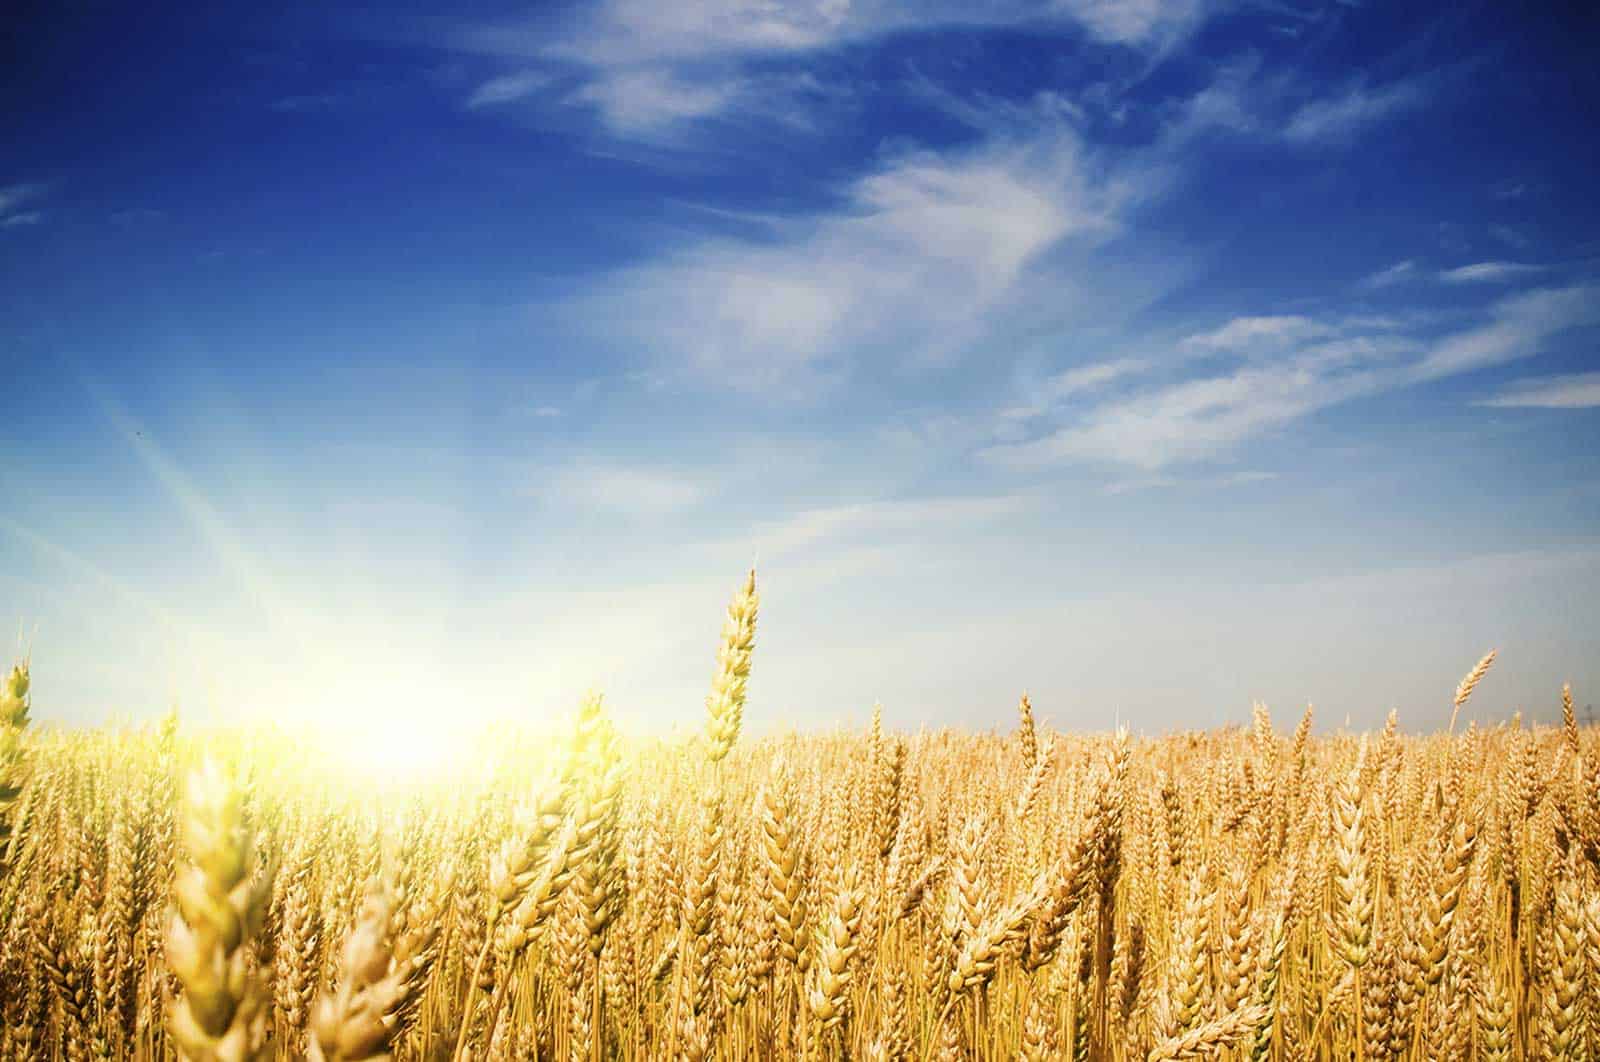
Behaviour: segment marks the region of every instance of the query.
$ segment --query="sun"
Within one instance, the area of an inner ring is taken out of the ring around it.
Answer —
[[[424,697],[398,695],[398,691],[354,688],[332,689],[298,710],[281,716],[274,729],[293,736],[295,745],[304,750],[309,762],[303,766],[321,766],[368,788],[393,789],[438,782],[471,769],[474,752],[483,750],[475,728],[458,713],[440,712],[439,705]]]

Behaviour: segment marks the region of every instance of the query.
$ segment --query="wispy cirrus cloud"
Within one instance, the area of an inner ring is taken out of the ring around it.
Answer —
[[[1518,250],[1525,251],[1534,245],[1534,239],[1528,232],[1517,226],[1505,224],[1491,224],[1488,231],[1498,240]]]
[[[1416,278],[1418,274],[1417,261],[1408,259],[1372,273],[1362,279],[1357,286],[1365,290],[1379,290],[1393,287]]]
[[[26,203],[43,195],[46,187],[39,183],[18,183],[6,186],[0,186],[0,214],[10,213]]]
[[[1120,358],[1113,360],[1069,369],[1052,376],[1044,382],[1041,392],[1047,398],[1059,400],[1096,390],[1114,381],[1145,371],[1149,366],[1148,360],[1136,358]]]
[[[604,124],[615,133],[661,139],[691,120],[735,112],[798,120],[793,116],[818,99],[798,82],[751,73],[752,62],[800,58],[904,32],[950,27],[977,29],[1019,27],[1084,34],[1093,41],[1160,54],[1191,34],[1219,4],[1207,0],[1001,0],[976,7],[947,0],[913,6],[882,0],[801,0],[781,4],[751,3],[746,0],[693,0],[668,6],[639,0],[605,0],[563,19],[544,14],[458,24],[442,34],[428,26],[428,43],[487,57],[552,64],[581,72],[585,82],[562,100],[596,108]],[[471,107],[522,99],[537,91],[523,87],[538,75],[527,71],[503,74],[480,84],[467,101]]]
[[[1337,94],[1307,102],[1291,115],[1284,129],[1284,135],[1289,141],[1305,144],[1344,143],[1365,128],[1420,107],[1429,99],[1436,79],[1428,74],[1378,86],[1369,86],[1364,79],[1358,79]]]
[[[1363,78],[1334,87],[1316,77],[1269,67],[1258,53],[1246,52],[1215,65],[1210,81],[1192,94],[1153,105],[1162,120],[1155,150],[1168,155],[1181,155],[1221,134],[1268,144],[1287,144],[1293,147],[1343,147],[1381,122],[1427,105],[1445,80],[1458,72],[1447,70],[1418,74],[1377,87],[1369,87]],[[1121,93],[1128,86],[1105,81],[1077,93],[1043,89],[1022,100],[988,94],[954,91],[917,72],[905,82],[906,91],[974,129],[1021,128],[1043,116],[1054,119],[1070,118],[1084,124],[1094,115],[1120,124],[1128,117],[1130,103]]]
[[[908,30],[945,26],[994,27],[1030,25],[1043,28],[1078,26],[1099,42],[1153,48],[1193,30],[1214,5],[1194,0],[1006,0],[976,6],[947,0],[935,0],[914,7],[886,0],[795,0],[785,3],[751,3],[746,0],[692,0],[664,7],[646,0],[607,0],[587,10],[554,47],[525,22],[478,27],[469,38],[503,53],[536,48],[606,66],[748,54],[776,54],[812,51]]]
[[[1024,442],[996,446],[980,451],[980,456],[994,463],[1016,467],[1035,467],[1078,462],[1098,462],[1125,465],[1153,471],[1177,464],[1216,457],[1246,439],[1292,422],[1324,406],[1373,389],[1370,377],[1349,377],[1337,383],[1322,376],[1302,358],[1278,364],[1262,365],[1228,374],[1187,380],[1094,407],[1049,434]]]
[[[1424,381],[1504,363],[1535,354],[1545,339],[1569,328],[1600,322],[1600,285],[1584,284],[1569,287],[1537,290],[1503,298],[1490,309],[1491,322],[1475,329],[1452,334],[1433,344],[1426,357],[1408,371],[1411,380]]]
[[[1426,280],[1452,285],[1509,283],[1549,272],[1551,267],[1541,264],[1504,261],[1486,261],[1434,271],[1424,271],[1415,259],[1407,259],[1368,275],[1356,284],[1360,290],[1375,291],[1397,287],[1405,283]]]
[[[0,228],[13,228],[40,224],[44,219],[43,212],[35,208],[21,209],[46,195],[47,187],[41,183],[17,183],[0,187]]]
[[[554,75],[549,71],[531,70],[497,76],[480,84],[466,100],[465,106],[471,109],[513,102],[530,96],[549,86],[554,79]]]
[[[1143,358],[1123,357],[1064,370],[1050,375],[1028,387],[1025,401],[1003,407],[996,416],[1000,424],[980,426],[968,418],[956,428],[969,437],[987,433],[1010,438],[1029,421],[1046,415],[1062,403],[1078,397],[1097,393],[1114,384],[1148,371],[1150,363]]]
[[[1182,344],[1186,349],[1241,352],[1265,346],[1270,348],[1312,337],[1329,334],[1330,326],[1304,316],[1294,315],[1248,316],[1234,318],[1218,329],[1185,337]]]
[[[1478,401],[1476,405],[1501,408],[1572,409],[1600,408],[1600,371],[1518,380],[1494,397]]]
[[[1537,354],[1547,339],[1569,328],[1600,323],[1600,287],[1582,285],[1531,292],[1502,299],[1491,308],[1487,322],[1424,341],[1402,330],[1361,326],[1361,322],[1316,322],[1272,360],[1250,359],[1231,371],[1204,373],[1145,389],[1063,415],[1056,430],[1028,440],[1000,444],[980,449],[980,457],[997,464],[1030,467],[1079,462],[1103,462],[1153,470],[1222,456],[1248,440],[1286,426],[1320,410],[1360,397],[1463,373]],[[1235,328],[1236,336],[1248,339],[1255,329],[1247,325]],[[1234,321],[1209,336],[1225,335]],[[1179,363],[1171,371],[1182,376],[1186,370]]]
[[[1547,271],[1544,265],[1501,261],[1486,261],[1441,271],[1438,277],[1442,282],[1453,284],[1490,283],[1505,282]]]
[[[599,278],[590,292],[557,309],[581,321],[599,313],[620,324],[627,337],[656,349],[665,367],[745,390],[788,390],[847,370],[859,358],[890,355],[904,362],[934,362],[988,334],[997,322],[991,315],[1018,293],[1043,255],[1068,245],[1086,252],[1118,234],[1122,209],[1139,194],[1136,181],[1097,169],[1072,134],[1059,130],[1045,139],[994,142],[956,152],[902,152],[844,187],[840,209],[780,223],[764,240],[704,239],[655,262]],[[1073,281],[1065,276],[1054,297],[1061,302]]]
[[[679,123],[720,113],[744,93],[744,82],[733,78],[698,80],[679,76],[668,68],[644,67],[615,72],[612,76],[593,80],[569,94],[568,101],[591,104],[598,108],[608,127],[614,132],[647,136],[662,131],[669,131]]]

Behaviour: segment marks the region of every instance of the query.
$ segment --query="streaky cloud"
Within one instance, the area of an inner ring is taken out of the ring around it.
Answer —
[[[1553,409],[1583,409],[1600,408],[1600,371],[1566,375],[1532,378],[1516,381],[1494,397],[1478,401],[1476,405],[1500,408]]]

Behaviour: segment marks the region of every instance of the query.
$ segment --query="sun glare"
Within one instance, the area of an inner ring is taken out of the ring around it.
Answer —
[[[392,779],[397,785],[403,781],[436,780],[466,767],[468,742],[448,731],[410,722],[398,725],[354,728],[343,725],[322,730],[318,742],[322,755],[333,764],[340,765],[376,780]]]
[[[364,785],[386,788],[411,786],[421,782],[436,782],[469,768],[470,751],[482,745],[474,741],[474,730],[440,712],[437,706],[410,700],[370,696],[329,698],[301,716],[300,732],[309,739],[307,752],[326,767],[347,775],[359,776]]]

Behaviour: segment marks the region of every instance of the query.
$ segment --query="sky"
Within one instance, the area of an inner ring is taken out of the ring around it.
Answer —
[[[892,726],[1010,728],[1023,690],[1051,726],[1152,732],[1244,722],[1257,699],[1288,729],[1310,701],[1322,726],[1441,726],[1457,681],[1489,647],[1501,655],[1462,718],[1557,718],[1563,681],[1585,707],[1600,687],[1600,134],[1593,5],[1399,5],[1347,0],[702,0],[513,4],[170,4],[151,10],[26,2],[0,33],[0,364],[9,401],[0,422],[0,630],[33,661],[35,718],[70,725],[150,718],[176,703],[187,719],[438,734],[560,718],[593,686],[627,726],[664,733],[699,726],[725,605],[753,563],[762,597],[746,722],[753,732],[863,725],[876,701]]]

